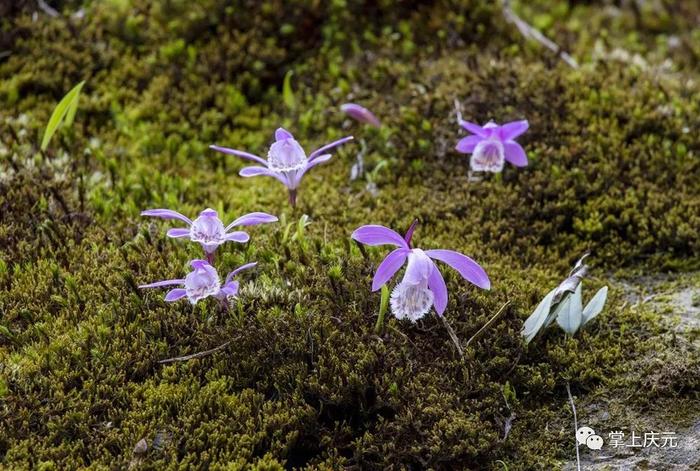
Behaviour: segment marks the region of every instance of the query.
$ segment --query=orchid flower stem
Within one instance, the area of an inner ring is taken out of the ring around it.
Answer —
[[[209,265],[213,265],[215,256],[214,252],[210,252],[212,253],[206,253],[206,258]]]
[[[289,201],[290,205],[294,208],[296,208],[297,190],[295,189],[289,189]]]
[[[566,383],[566,387],[569,399],[573,414],[574,420],[574,435],[576,447],[577,471],[581,471],[580,460],[579,447],[579,443],[576,434],[578,430],[577,418],[577,414],[573,398],[571,394],[569,381],[567,379]]]
[[[378,317],[375,326],[375,334],[380,335],[383,329],[385,315],[388,309],[389,300],[389,296],[390,292],[386,284],[381,287],[381,296],[380,307]]]
[[[465,344],[464,348],[467,349],[471,343],[481,335],[486,329],[492,325],[505,310],[505,309],[510,303],[510,301],[507,301],[491,319],[490,319],[471,337],[468,340]]]
[[[441,315],[440,317],[452,341],[456,348],[459,355],[462,360],[464,359],[464,353],[462,347],[458,338],[456,334],[448,322],[445,316]]]

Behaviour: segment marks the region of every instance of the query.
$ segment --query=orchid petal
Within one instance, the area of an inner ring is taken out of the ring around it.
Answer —
[[[186,289],[179,288],[175,288],[177,289],[170,290],[166,295],[164,299],[168,302],[172,302],[180,299],[186,296],[187,290],[186,292]]]
[[[479,142],[483,140],[483,138],[479,136],[475,135],[470,135],[460,140],[456,146],[456,150],[461,153],[472,153]]]
[[[504,154],[505,160],[518,167],[522,167],[527,166],[528,162],[526,154],[523,148],[517,143],[513,141],[504,142]]]
[[[192,225],[192,221],[188,218],[180,213],[179,212],[167,209],[152,209],[140,212],[142,216],[147,216],[158,217],[164,219],[177,219],[188,224],[188,225]]]
[[[195,259],[190,261],[190,265],[193,269],[197,270],[198,269],[206,269],[207,266],[212,266],[205,260],[199,259]]]
[[[207,243],[199,242],[206,254],[213,254],[217,249],[223,242],[224,241],[215,241],[217,242]]]
[[[483,127],[471,122],[460,120],[459,123],[464,129],[478,136],[482,137],[486,137],[488,133],[486,131]]]
[[[167,236],[172,238],[176,238],[189,237],[191,233],[190,229],[188,228],[175,228],[167,231]]]
[[[308,156],[308,160],[311,161],[321,155],[326,151],[354,139],[353,136],[349,136],[335,141],[329,144],[325,145],[320,148],[315,150]]]
[[[257,264],[257,262],[252,262],[243,265],[239,267],[232,271],[227,275],[225,283],[227,283],[235,276],[242,271],[255,267]]]
[[[378,118],[370,111],[366,108],[357,104],[353,103],[347,103],[342,105],[341,105],[340,109],[352,118],[360,122],[364,123],[369,124],[375,127],[380,127],[381,124]]]
[[[234,231],[234,232],[226,234],[225,239],[225,240],[230,241],[238,242],[240,243],[244,243],[249,241],[250,237],[246,232],[240,231]]]
[[[209,208],[204,209],[206,210],[201,211],[199,216],[202,217],[209,217],[218,218],[218,214],[216,210]]]
[[[289,180],[282,174],[278,172],[262,167],[253,166],[251,167],[246,167],[240,170],[239,175],[245,177],[251,177],[263,175],[264,176],[269,176],[275,178],[284,184],[284,185],[289,187]]]
[[[392,245],[408,249],[409,247],[404,238],[394,231],[384,226],[378,225],[364,225],[357,229],[352,233],[351,238],[363,244],[372,246],[383,245]]]
[[[529,124],[527,120],[523,120],[519,121],[515,121],[501,125],[499,133],[501,138],[505,141],[506,140],[512,140],[526,132],[529,127]]]
[[[436,249],[437,250],[429,250],[425,251],[426,255],[431,258],[444,262],[460,273],[460,275],[468,281],[483,289],[490,289],[491,284],[487,274],[481,266],[472,259],[456,251]]]
[[[256,155],[246,152],[238,150],[215,145],[209,145],[210,149],[230,155],[238,156],[245,159],[254,161],[266,166],[267,164],[266,160]]]
[[[231,296],[236,297],[238,293],[239,287],[239,282],[237,281],[232,281],[230,282],[226,282],[222,288],[220,289],[220,293],[222,293],[226,296]]]
[[[293,139],[293,135],[282,127],[279,127],[275,132],[275,140],[278,141],[288,139]]]
[[[303,168],[302,174],[319,164],[324,163],[331,159],[332,155],[330,154],[325,154],[317,157],[312,161],[309,162],[304,169]]]
[[[378,267],[373,279],[372,286],[372,291],[378,291],[385,283],[391,279],[404,263],[408,254],[405,248],[398,248],[388,254]]]
[[[148,284],[140,285],[139,284],[139,288],[153,288],[166,286],[173,285],[183,284],[185,280],[183,279],[172,279],[168,280],[165,280]]]
[[[412,249],[408,255],[408,264],[404,276],[403,281],[412,284],[416,284],[427,280],[435,267],[434,263],[426,254],[422,249]]]
[[[242,216],[238,218],[228,225],[225,229],[227,231],[236,226],[249,226],[267,223],[277,222],[278,218],[272,215],[262,212],[254,212]]]
[[[442,315],[447,307],[448,295],[446,284],[438,268],[434,267],[428,279],[428,288],[433,292],[433,301],[435,309],[438,315]]]

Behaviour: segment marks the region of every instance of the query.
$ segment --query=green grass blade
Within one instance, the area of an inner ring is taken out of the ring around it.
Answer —
[[[283,100],[286,106],[290,109],[294,109],[296,105],[296,101],[294,93],[291,84],[291,79],[293,75],[293,71],[289,70],[285,75],[283,83]]]
[[[41,150],[45,151],[49,144],[53,136],[63,121],[69,127],[74,119],[79,99],[80,93],[85,81],[82,81],[67,93],[55,108],[50,118],[44,133],[41,145]]]

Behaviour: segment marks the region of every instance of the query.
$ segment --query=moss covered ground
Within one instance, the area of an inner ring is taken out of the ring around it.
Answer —
[[[638,419],[652,425],[687,426],[698,416],[700,383],[697,332],[679,338],[652,303],[630,302],[622,280],[700,269],[700,35],[698,2],[513,1],[513,10],[579,60],[575,70],[505,20],[500,3],[474,0],[404,1],[153,1],[49,2],[60,14],[52,18],[32,0],[0,4],[0,469],[556,469],[575,456],[566,381],[586,415],[586,406],[607,404],[610,427],[632,427]],[[499,320],[467,348],[462,362],[435,315],[412,325],[389,319],[381,336],[373,332],[380,295],[369,293],[371,277],[386,248],[360,250],[348,237],[360,224],[379,223],[404,231],[415,217],[421,220],[414,239],[421,247],[449,248],[467,253],[486,267],[493,289],[480,291],[445,269],[450,298],[446,316],[460,339],[470,338],[507,300],[512,302]],[[240,301],[226,314],[214,302],[166,304],[162,292],[138,290],[137,284],[182,276],[200,248],[164,236],[168,224],[138,216],[142,208],[168,207],[193,216],[206,207],[216,208],[227,220],[254,210],[280,215],[281,223],[252,228],[250,244],[225,246],[218,261],[222,272],[254,259],[260,266],[243,277]],[[605,312],[572,340],[553,328],[526,348],[518,335],[524,319],[584,251],[591,251],[588,293],[606,283],[612,288]],[[351,133],[357,139],[304,178],[296,210],[288,207],[284,188],[272,179],[238,177],[243,162],[207,149],[215,143],[263,154],[280,124],[290,130],[308,149]],[[453,101],[458,100],[465,118],[473,121],[529,119],[531,129],[521,138],[531,165],[474,181],[469,175],[467,157],[452,150],[463,133],[456,124]],[[37,151],[43,130],[57,101],[80,80],[86,81],[74,126],[58,133],[45,153]],[[384,125],[377,130],[349,121],[337,108],[348,100],[362,103],[378,115]],[[202,358],[163,365],[158,360],[207,350],[229,341],[227,348]],[[291,69],[296,107],[284,103],[281,82]],[[351,182],[349,172],[361,152],[367,174]],[[301,234],[296,224],[305,213],[312,221]]]

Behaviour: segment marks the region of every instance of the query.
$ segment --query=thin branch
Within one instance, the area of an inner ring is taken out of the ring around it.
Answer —
[[[578,439],[576,435],[578,430],[577,415],[575,406],[573,398],[571,394],[570,387],[568,380],[566,381],[566,387],[571,407],[573,412],[574,420],[574,435],[576,447],[577,471],[581,471],[579,449],[579,444]]]
[[[464,347],[465,349],[468,348],[471,343],[476,339],[489,327],[495,322],[500,315],[504,312],[506,307],[510,304],[510,301],[507,301],[492,318],[483,325],[466,343]]]
[[[559,56],[563,61],[576,70],[579,66],[575,59],[555,43],[522,19],[513,11],[510,5],[510,0],[502,0],[502,7],[504,16],[507,21],[514,24],[525,38],[532,39],[536,41]]]
[[[222,350],[228,346],[232,341],[228,341],[223,344],[212,349],[188,355],[184,356],[171,358],[158,361],[159,364],[165,364],[169,363],[187,361],[193,359],[204,357]]]

